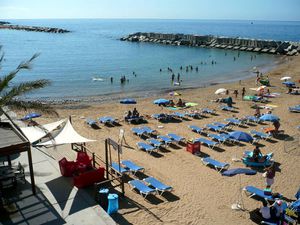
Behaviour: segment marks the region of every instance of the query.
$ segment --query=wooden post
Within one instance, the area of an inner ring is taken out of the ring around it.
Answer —
[[[95,153],[93,152],[92,154],[93,166],[95,169]]]
[[[36,195],[36,190],[34,176],[33,166],[31,151],[30,146],[28,150],[27,149],[28,155],[28,161],[30,173],[30,175],[32,190],[33,194]]]
[[[106,177],[109,181],[109,173],[108,169],[109,171],[108,160],[108,141],[109,140],[105,139],[105,159],[106,163],[105,161],[106,167]]]

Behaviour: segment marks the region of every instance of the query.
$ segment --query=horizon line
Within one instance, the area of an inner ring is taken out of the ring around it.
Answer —
[[[204,20],[223,21],[255,21],[282,22],[300,22],[300,20],[279,20],[259,19],[211,19],[191,18],[116,18],[96,18],[98,17],[92,18],[85,17],[83,18],[0,18],[0,20],[4,21],[7,20],[94,20],[98,19],[107,20]]]

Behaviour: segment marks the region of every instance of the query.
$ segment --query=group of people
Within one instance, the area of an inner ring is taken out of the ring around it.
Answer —
[[[185,107],[185,102],[183,102],[181,98],[179,98],[177,103],[175,104],[176,103],[172,100],[170,100],[168,104],[166,106],[172,107],[176,107],[174,106],[179,107]]]
[[[140,114],[135,107],[132,112],[130,110],[128,111],[126,117],[125,115],[125,120],[128,119],[137,118],[141,115]]]

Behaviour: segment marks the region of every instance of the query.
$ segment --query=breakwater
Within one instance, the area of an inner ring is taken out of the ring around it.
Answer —
[[[159,44],[171,45],[180,46],[180,45],[196,47],[206,47],[215,48],[236,50],[241,51],[248,51],[260,53],[278,54],[291,56],[294,55],[298,55],[300,52],[300,43],[295,42],[268,40],[251,39],[236,37],[238,38],[216,36],[210,35],[200,35],[178,34],[151,33],[150,33],[138,32],[127,36],[120,39],[121,41],[142,42],[147,42]]]
[[[35,32],[39,32],[54,33],[64,33],[71,32],[65,29],[57,28],[47,27],[31,26],[17,25],[13,25],[8,22],[0,21],[0,29],[20,30]]]

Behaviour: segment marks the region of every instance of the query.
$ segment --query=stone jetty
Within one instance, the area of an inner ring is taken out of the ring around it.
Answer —
[[[7,22],[1,21],[0,22],[0,29],[4,29],[19,30],[29,31],[36,32],[56,33],[66,33],[71,31],[65,30],[67,29],[55,28],[47,27],[31,26],[17,25],[13,25]]]
[[[247,51],[259,53],[264,53],[286,55],[292,56],[293,55],[298,55],[300,52],[300,43],[295,42],[268,40],[251,39],[236,37],[237,38],[206,35],[200,35],[178,34],[151,33],[146,33],[138,32],[127,36],[120,39],[121,41],[142,42],[147,42],[159,44],[171,45],[180,46],[180,45],[196,47],[204,47],[213,48],[228,49],[242,51]]]

